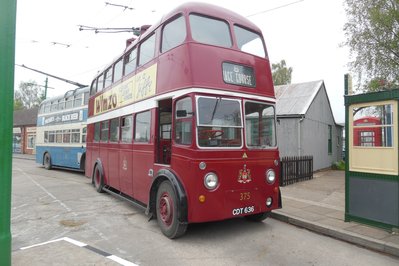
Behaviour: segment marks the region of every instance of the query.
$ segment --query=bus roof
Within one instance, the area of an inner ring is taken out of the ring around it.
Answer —
[[[180,13],[187,14],[193,13],[206,15],[217,18],[223,19],[231,23],[238,24],[244,27],[249,28],[261,34],[260,28],[243,16],[225,8],[218,6],[206,3],[194,2],[189,2],[178,6],[167,14],[163,16],[161,20],[150,27],[141,35],[128,46],[125,51],[133,47],[142,39],[144,39],[162,24],[175,16]]]
[[[53,96],[55,97],[48,98],[44,100],[40,103],[40,106],[46,103],[61,99],[66,97],[69,96],[78,94],[80,92],[82,93],[87,92],[89,91],[89,87],[84,87],[82,88],[77,88],[73,90],[70,90],[61,95]]]

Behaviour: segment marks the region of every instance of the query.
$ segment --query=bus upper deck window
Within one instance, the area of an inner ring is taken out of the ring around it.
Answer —
[[[106,88],[112,84],[112,68],[108,68],[105,73],[104,76],[104,88]]]
[[[137,50],[135,49],[133,49],[130,53],[125,56],[124,60],[125,64],[125,68],[124,75],[127,75],[131,73],[136,69],[137,57]]]
[[[228,24],[224,21],[198,15],[191,14],[189,18],[190,19],[190,23],[192,38],[196,41],[207,44],[215,45],[225,47],[232,47],[232,42],[231,38]]]
[[[104,84],[104,77],[102,73],[98,78],[97,88],[97,92],[102,91]]]
[[[78,107],[82,105],[82,102],[83,94],[78,94],[80,95],[75,95],[74,102],[74,107]]]
[[[121,58],[114,66],[114,71],[113,82],[115,82],[121,79],[122,78],[123,70],[123,61]]]
[[[266,55],[265,49],[263,43],[261,36],[258,34],[238,26],[234,26],[234,31],[236,36],[237,44],[240,50],[260,57],[265,57]]]
[[[89,101],[89,92],[85,92],[84,95],[84,105],[87,105]]]
[[[49,113],[50,111],[51,104],[52,103],[48,102],[44,105],[44,113]]]
[[[65,108],[65,99],[60,99],[58,105],[58,110],[64,110]]]
[[[73,104],[74,100],[73,96],[71,96],[65,99],[65,109],[69,109],[73,107]]]
[[[140,45],[139,58],[139,65],[141,66],[152,60],[155,56],[155,34],[152,35],[152,36],[147,39]]]
[[[97,92],[97,79],[93,80],[93,81],[91,85],[90,91],[90,95],[95,95]]]
[[[166,24],[163,30],[162,37],[162,43],[161,52],[165,52],[183,43],[186,37],[186,26],[185,21],[183,16],[181,16],[176,19]]]
[[[55,101],[51,102],[51,105],[50,110],[51,112],[59,110],[58,109],[58,101]]]

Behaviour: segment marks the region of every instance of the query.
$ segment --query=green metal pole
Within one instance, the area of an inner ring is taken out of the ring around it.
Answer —
[[[0,40],[0,75],[0,145],[1,149],[0,156],[0,265],[11,266],[11,231],[10,227],[11,205],[11,186],[12,164],[12,139],[13,117],[14,74],[15,52],[16,8],[16,0],[0,0]]]
[[[48,77],[46,77],[45,82],[45,88],[44,99],[47,99],[47,95],[48,83]]]
[[[349,129],[350,131],[349,124],[349,105],[347,101],[347,97],[349,97],[350,85],[350,79],[351,79],[349,74],[345,74],[344,77],[344,81],[345,113],[345,214],[344,218],[345,222],[349,222],[348,216],[349,212],[349,159],[350,161],[349,154]]]

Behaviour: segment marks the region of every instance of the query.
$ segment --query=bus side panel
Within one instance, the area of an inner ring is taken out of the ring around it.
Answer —
[[[86,178],[87,177],[91,177],[92,173],[92,169],[93,163],[92,158],[92,152],[89,152],[89,145],[91,146],[92,144],[87,143],[86,161],[85,165],[85,169],[84,169]],[[91,147],[90,150],[92,150]]]
[[[43,159],[44,157],[45,147],[39,146],[36,144],[36,163],[43,165],[44,160]]]
[[[133,197],[133,158],[132,145],[125,145],[121,144],[120,147],[119,158],[120,158],[118,163],[119,167],[119,173],[120,191],[130,196],[131,197]]]
[[[133,188],[134,198],[146,204],[148,203],[149,199],[149,192],[152,180],[152,178],[149,174],[150,169],[153,169],[154,159],[154,144],[135,144],[133,156],[133,172],[132,170],[133,178]]]
[[[187,45],[183,45],[160,55],[159,58],[158,69],[157,84],[163,84],[157,87],[157,92],[162,93],[167,92],[176,88],[183,87],[191,86],[191,77],[189,55]],[[177,65],[176,62],[181,62]],[[171,57],[174,60],[170,60]]]
[[[92,151],[87,154],[91,154],[91,159],[90,163],[87,167],[91,168],[90,169],[87,173],[86,171],[86,176],[87,176],[91,178],[93,176],[94,166],[97,159],[99,159],[99,148],[98,143],[91,143],[90,146],[90,150]]]
[[[99,153],[99,157],[101,161],[103,168],[103,173],[104,183],[105,185],[109,185],[109,180],[108,176],[109,172],[108,155],[109,152],[107,143],[100,143]]]
[[[51,157],[51,164],[54,166],[78,169],[80,168],[80,158],[83,153],[85,149],[81,147],[63,147],[41,146],[37,146],[36,149],[37,154],[36,157],[36,162],[42,164],[43,164],[43,157],[45,153],[49,153]]]
[[[109,185],[118,190],[120,190],[119,170],[120,162],[119,157],[118,144],[109,144],[108,155],[108,175]]]

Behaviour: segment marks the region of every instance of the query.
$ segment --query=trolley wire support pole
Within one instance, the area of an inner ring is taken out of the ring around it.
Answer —
[[[7,266],[11,265],[11,231],[10,227],[11,209],[11,186],[12,164],[12,139],[13,117],[14,74],[15,48],[16,16],[16,0],[0,0],[0,40],[1,38],[0,47],[0,97],[1,101],[0,108],[0,145],[1,149],[0,156],[0,266]]]

